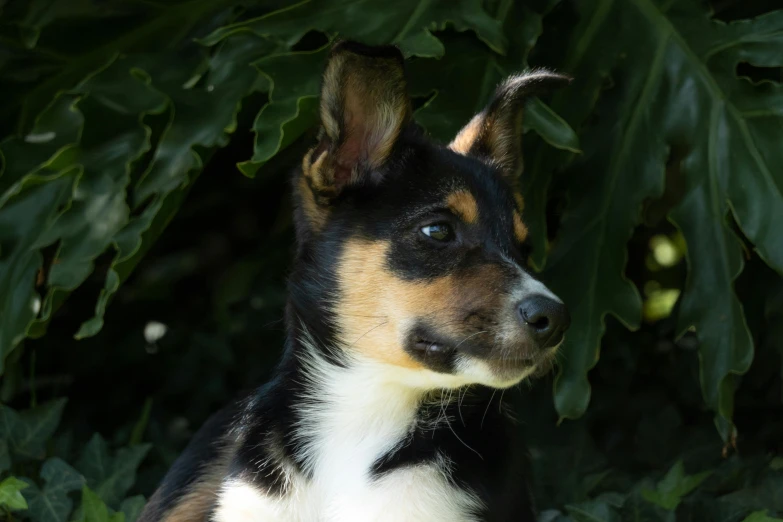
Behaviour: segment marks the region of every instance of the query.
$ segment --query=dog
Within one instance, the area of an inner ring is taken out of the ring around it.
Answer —
[[[199,431],[154,493],[140,518],[141,522],[532,521],[536,515],[527,479],[527,458],[506,411],[489,405],[490,395],[549,368],[571,320],[563,302],[526,270],[526,229],[517,182],[522,170],[521,143],[524,99],[569,83],[569,78],[543,70],[517,75],[502,82],[484,110],[471,119],[448,146],[435,143],[413,122],[402,53],[394,46],[372,47],[353,42],[338,42],[330,52],[322,82],[319,135],[293,176],[294,216],[297,245],[289,281],[284,355],[270,382],[214,415]]]

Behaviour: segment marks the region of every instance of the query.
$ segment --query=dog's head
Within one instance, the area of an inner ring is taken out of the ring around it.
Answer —
[[[524,245],[528,231],[523,220],[523,200],[515,185],[522,169],[521,146],[523,101],[528,94],[567,84],[567,78],[546,71],[510,77],[500,86],[486,108],[474,117],[446,147],[428,140],[412,122],[401,53],[394,47],[373,48],[342,42],[333,49],[324,74],[320,110],[322,126],[317,145],[307,152],[295,180],[296,221],[300,252],[292,279],[292,303],[298,319],[323,326],[314,328],[316,340],[338,355],[377,362],[394,374],[421,387],[451,387],[474,383],[506,388],[549,364],[569,325],[569,314],[561,300],[525,270]]]

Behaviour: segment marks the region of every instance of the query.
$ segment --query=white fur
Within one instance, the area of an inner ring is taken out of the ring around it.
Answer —
[[[442,457],[433,463],[402,468],[391,472],[373,481],[369,473],[376,460],[402,442],[414,427],[416,412],[426,391],[441,387],[455,388],[473,382],[467,377],[401,368],[357,358],[351,360],[345,369],[330,365],[311,350],[303,358],[311,393],[299,400],[303,420],[296,428],[295,436],[305,457],[305,466],[312,475],[312,481],[292,470],[287,470],[289,488],[282,497],[267,496],[249,484],[235,479],[224,483],[214,522],[257,522],[269,520],[287,522],[442,521],[457,522],[474,520],[481,503],[471,492],[456,488],[449,482],[450,464]]]

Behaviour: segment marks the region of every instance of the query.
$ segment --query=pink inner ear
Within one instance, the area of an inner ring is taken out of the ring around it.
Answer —
[[[354,171],[368,157],[368,150],[372,145],[368,143],[368,139],[361,107],[351,96],[346,98],[344,113],[345,120],[343,129],[345,133],[336,156],[336,163],[334,167],[335,182],[339,187],[351,182]]]

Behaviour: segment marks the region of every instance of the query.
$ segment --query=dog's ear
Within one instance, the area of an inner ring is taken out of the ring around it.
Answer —
[[[523,108],[525,100],[531,96],[548,92],[566,85],[571,81],[568,77],[546,71],[536,71],[529,73],[516,75],[508,78],[498,86],[493,96],[483,111],[474,116],[471,120],[457,135],[449,145],[451,149],[461,154],[474,156],[497,165],[508,180],[515,186],[522,169],[522,154],[521,149]]]
[[[411,105],[404,74],[403,56],[397,48],[392,46],[372,47],[352,42],[341,42],[332,49],[324,74],[320,103],[321,128],[318,145],[305,156],[303,168],[305,176],[318,201],[323,203],[336,196],[349,184],[368,181],[373,174],[379,175],[401,132],[411,118]]]

